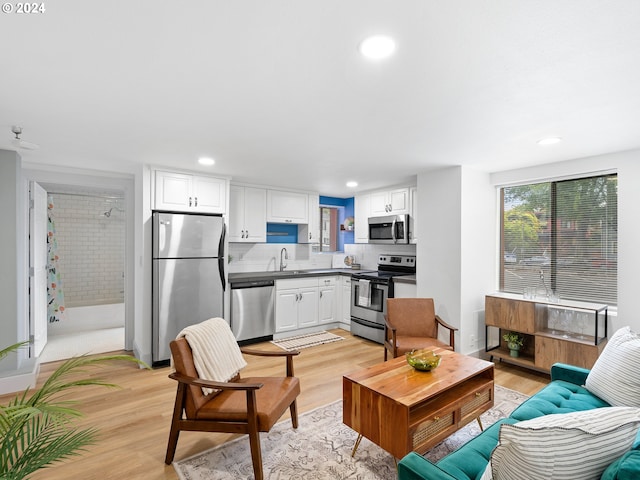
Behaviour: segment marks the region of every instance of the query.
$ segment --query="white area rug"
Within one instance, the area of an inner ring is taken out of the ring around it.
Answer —
[[[289,419],[280,422],[268,433],[261,433],[264,479],[277,480],[317,480],[340,479],[369,480],[396,480],[397,472],[393,457],[364,437],[353,459],[351,452],[358,434],[342,423],[342,401],[340,400],[299,416],[299,429],[294,430]],[[246,435],[215,448],[183,460],[174,462],[174,468],[182,480],[237,480],[254,478],[248,439]],[[502,387],[495,386],[495,407],[481,416],[485,429],[499,419],[509,415],[527,396]],[[461,446],[480,432],[477,422],[472,422],[424,455],[431,460],[435,461]]]
[[[343,340],[343,337],[324,331],[320,332],[297,336],[272,341],[273,344],[287,351],[292,351],[332,342]]]

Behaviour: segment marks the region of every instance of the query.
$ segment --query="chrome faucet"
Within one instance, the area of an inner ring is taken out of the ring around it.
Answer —
[[[284,260],[288,260],[288,253],[286,249],[286,248],[283,247],[281,250],[280,255],[280,271],[284,271],[284,270],[287,266],[287,265],[284,261]],[[283,256],[283,252],[284,254],[284,259]]]

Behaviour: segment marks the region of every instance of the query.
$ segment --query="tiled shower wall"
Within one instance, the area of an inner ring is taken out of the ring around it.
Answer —
[[[124,200],[76,194],[53,193],[53,217],[55,224],[58,248],[59,264],[66,308],[124,302],[125,212],[121,211],[124,205]],[[113,207],[110,217],[103,215]]]

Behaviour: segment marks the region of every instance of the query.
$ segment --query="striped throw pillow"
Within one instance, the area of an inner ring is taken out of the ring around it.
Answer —
[[[613,406],[629,406],[640,407],[640,375],[638,375],[638,368],[640,364],[640,336],[628,327],[623,327],[613,334],[586,378],[585,386],[590,392],[604,400]]]
[[[492,453],[491,466],[493,480],[550,480],[597,480],[611,463],[631,448],[640,425],[640,409],[632,407],[606,407],[586,411],[548,415],[510,425],[506,424],[501,426],[498,445]]]

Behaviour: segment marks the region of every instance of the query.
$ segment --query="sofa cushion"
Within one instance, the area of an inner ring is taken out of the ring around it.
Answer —
[[[640,451],[636,450],[628,452],[611,464],[605,471],[601,477],[601,480],[637,480],[640,476]]]
[[[505,418],[498,421],[491,426],[487,428],[479,435],[469,441],[462,447],[444,457],[436,463],[438,467],[457,479],[475,479],[478,472],[484,470],[494,448],[498,442],[498,438],[500,426],[505,423],[515,423],[516,419]]]
[[[640,362],[640,336],[628,327],[623,327],[614,333],[598,358],[586,379],[585,386],[591,392],[614,406],[629,406],[640,407],[640,376],[635,373]]]
[[[597,480],[611,462],[631,448],[640,427],[640,409],[631,407],[609,407],[564,414],[552,414],[511,425],[502,425],[500,429],[499,442],[491,457],[491,467],[493,478],[497,480],[521,479],[524,471],[527,478],[533,480],[541,479],[568,480],[579,478],[585,480]]]
[[[550,414],[575,412],[610,406],[609,404],[597,397],[596,397],[583,387],[566,381],[556,380],[547,385],[537,393],[514,410],[510,416],[520,421],[527,420]]]

